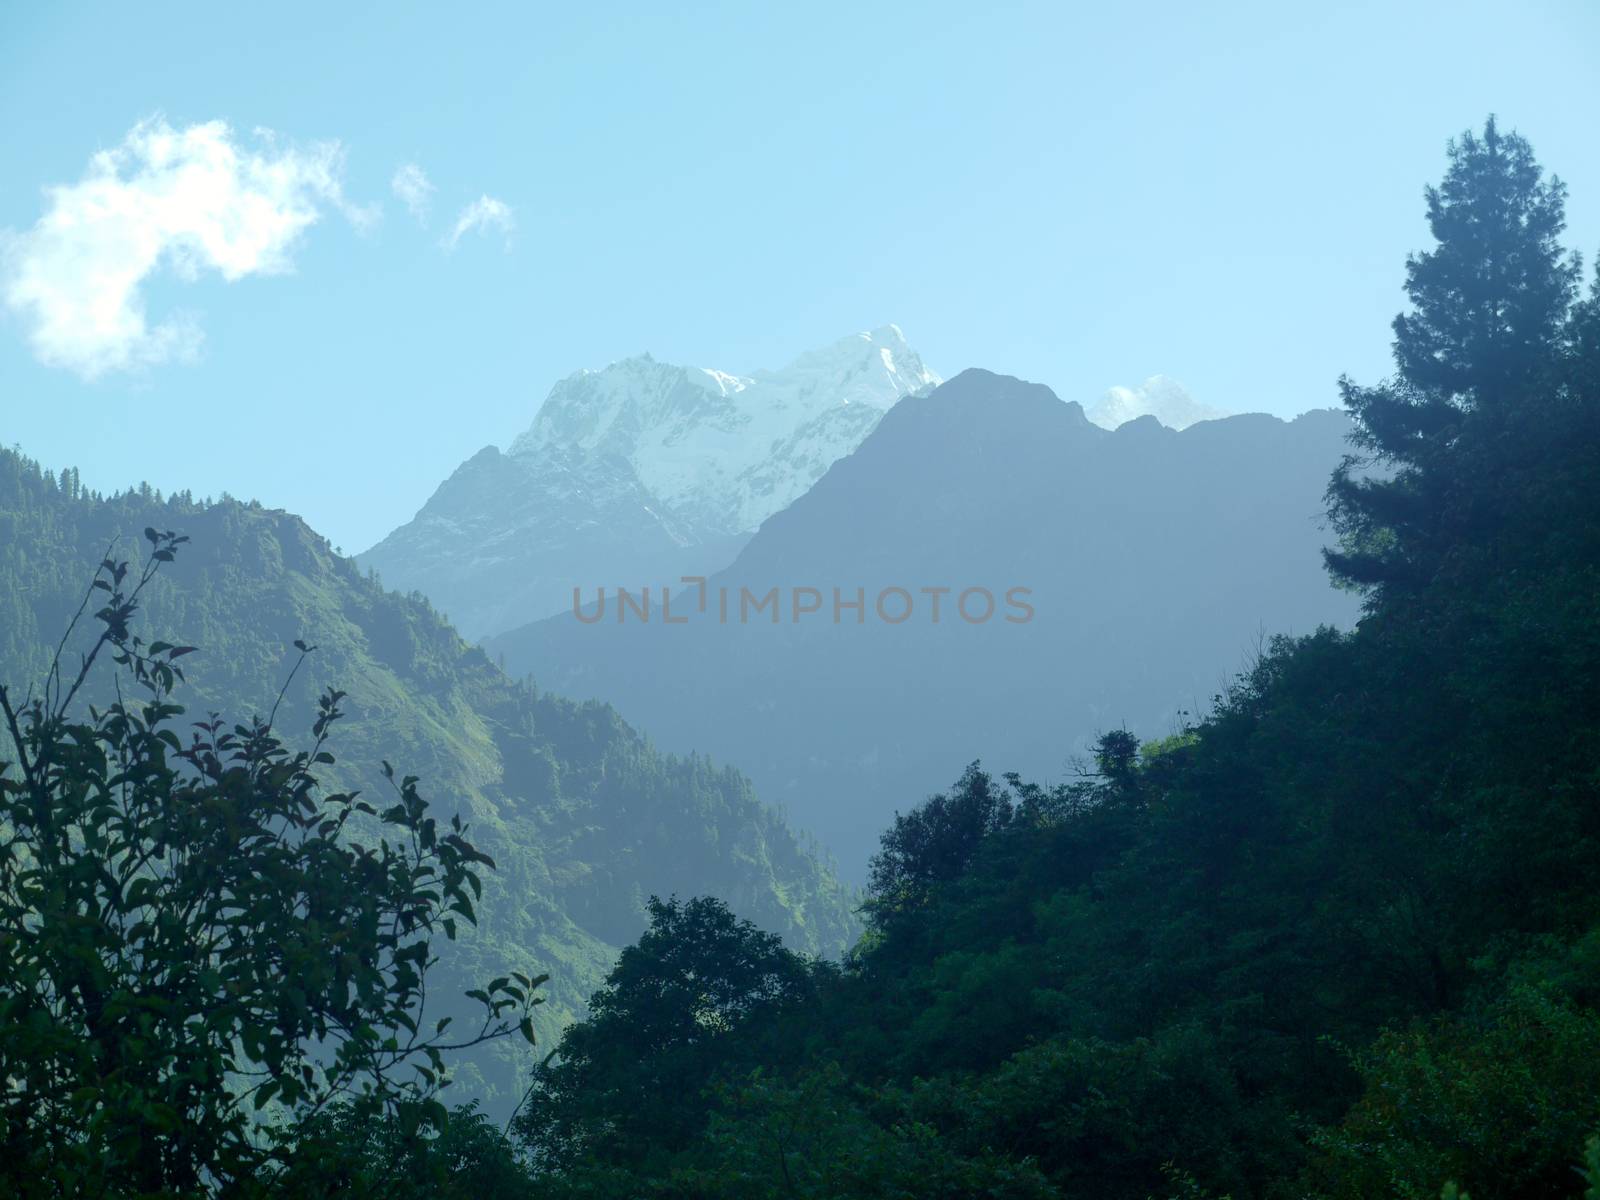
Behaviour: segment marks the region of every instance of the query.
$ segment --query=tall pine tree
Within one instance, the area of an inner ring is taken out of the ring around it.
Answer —
[[[1375,388],[1340,379],[1342,397],[1356,419],[1356,453],[1347,457],[1329,485],[1330,508],[1342,546],[1324,553],[1333,575],[1367,590],[1370,604],[1433,579],[1475,515],[1467,443],[1503,437],[1543,387],[1577,290],[1581,264],[1557,240],[1564,227],[1565,187],[1557,177],[1545,178],[1526,139],[1500,131],[1491,115],[1480,138],[1469,131],[1449,144],[1449,167],[1441,185],[1426,190],[1428,222],[1438,246],[1408,258],[1405,287],[1413,309],[1394,320],[1396,376]]]

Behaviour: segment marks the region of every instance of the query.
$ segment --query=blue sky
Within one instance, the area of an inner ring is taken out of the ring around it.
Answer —
[[[221,251],[158,255],[123,297],[144,313],[145,329],[85,347],[74,319],[41,334],[41,309],[24,304],[0,315],[0,440],[105,489],[136,482],[251,497],[298,512],[350,552],[408,518],[452,467],[486,443],[508,444],[557,377],[637,352],[743,372],[891,320],[943,375],[974,364],[1042,381],[1076,401],[1165,372],[1207,405],[1288,414],[1334,402],[1337,374],[1383,375],[1405,253],[1426,243],[1420,189],[1442,172],[1445,139],[1495,110],[1570,184],[1569,238],[1591,262],[1600,246],[1599,7],[1581,0],[1508,6],[1455,1],[1411,4],[953,4],[354,6],[9,5],[0,10],[0,222],[11,272],[54,204],[44,188],[85,182],[93,154],[122,147],[115,177],[135,176],[156,132],[227,122],[193,143],[264,167],[277,232],[220,225]],[[38,269],[43,294],[83,297],[95,263],[62,234]],[[403,164],[418,165],[434,187],[425,227],[390,187]],[[444,244],[466,206],[488,199],[478,222],[450,249]],[[94,248],[126,265],[130,247]]]

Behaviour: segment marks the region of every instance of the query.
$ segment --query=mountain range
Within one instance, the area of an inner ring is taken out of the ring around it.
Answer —
[[[570,606],[572,589],[626,574],[703,574],[726,566],[761,522],[802,495],[836,460],[856,448],[898,398],[938,383],[895,325],[887,325],[803,355],[783,369],[738,376],[721,371],[659,362],[647,354],[572,375],[554,385],[529,427],[504,451],[488,446],[456,469],[413,518],[357,558],[393,588],[424,593],[470,639],[499,633]]]
[[[1321,563],[1323,488],[1345,448],[1348,418],[1318,410],[1289,421],[1259,414],[1200,421],[1178,432],[1148,415],[1106,431],[1044,386],[971,369],[930,393],[900,400],[853,453],[835,462],[807,493],[767,519],[733,563],[702,586],[632,570],[584,588],[582,609],[530,624],[484,643],[514,674],[526,672],[566,694],[607,697],[635,717],[666,747],[697,749],[741,764],[767,799],[777,801],[835,852],[846,875],[857,877],[890,815],[940,786],[980,754],[991,768],[1059,778],[1093,735],[1122,725],[1145,737],[1175,733],[1244,664],[1265,635],[1354,622],[1357,600],[1331,586]],[[671,587],[671,625],[660,612],[661,587]],[[640,619],[644,587],[655,597],[651,620]],[[777,605],[752,608],[776,589]],[[865,611],[847,607],[861,588]]]
[[[1318,559],[1320,490],[1349,430],[1343,415],[1200,417],[1178,385],[1151,380],[1102,427],[1042,386],[974,370],[942,385],[890,325],[746,378],[636,358],[562,380],[507,453],[489,447],[459,468],[416,517],[361,560],[344,559],[297,517],[257,505],[136,491],[102,497],[11,452],[0,453],[0,679],[36,679],[107,543],[150,526],[182,530],[193,542],[146,597],[147,635],[197,645],[185,698],[192,712],[244,717],[268,705],[286,676],[297,637],[318,647],[284,695],[280,728],[308,727],[318,692],[336,686],[349,693],[334,784],[373,789],[383,760],[416,774],[448,810],[460,808],[497,864],[476,930],[450,958],[451,985],[469,985],[491,964],[551,973],[540,1031],[547,1037],[578,1013],[621,947],[641,930],[648,895],[718,895],[804,952],[839,953],[856,932],[851,895],[797,827],[816,834],[854,878],[890,814],[946,782],[975,753],[1000,767],[1048,777],[1100,730],[1125,723],[1146,735],[1182,724],[1173,696],[1206,697],[1241,661],[1258,632],[1350,621],[1355,601],[1328,587]],[[499,1112],[514,1101],[522,1064],[498,1047],[465,1064],[463,1090]],[[616,590],[672,587],[685,625],[617,621]],[[723,624],[681,576],[706,576],[703,596],[778,597],[751,620]],[[606,587],[613,606],[599,624],[576,619],[571,597]],[[439,608],[482,634],[529,612],[554,614],[468,644]],[[881,599],[899,589],[917,610],[904,622],[885,618]],[[968,590],[995,602],[990,619],[968,621]],[[834,588],[847,600],[844,620],[833,621]]]

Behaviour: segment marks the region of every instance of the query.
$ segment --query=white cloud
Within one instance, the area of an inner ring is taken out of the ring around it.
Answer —
[[[473,231],[487,232],[492,229],[500,230],[506,237],[508,246],[515,224],[511,208],[501,200],[484,195],[463,208],[458,215],[451,230],[444,238],[442,244],[446,250],[454,250],[462,237]]]
[[[255,274],[283,274],[293,269],[290,253],[301,233],[332,207],[361,229],[377,218],[375,211],[347,203],[339,181],[343,153],[335,141],[303,147],[281,146],[271,132],[256,130],[257,150],[243,149],[225,122],[213,121],[176,130],[158,117],[137,124],[118,147],[94,154],[81,181],[46,189],[47,211],[31,229],[20,233],[0,229],[0,301],[21,320],[36,358],[47,365],[69,368],[90,379],[110,371],[194,357],[203,336],[192,318],[179,315],[151,323],[141,288],[163,266],[187,282],[209,269],[230,282]]]
[[[391,187],[395,195],[402,201],[419,224],[425,226],[428,219],[434,186],[420,166],[414,163],[406,163],[397,169],[391,181]]]

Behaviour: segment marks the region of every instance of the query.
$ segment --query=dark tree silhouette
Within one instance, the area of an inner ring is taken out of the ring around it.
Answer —
[[[1396,376],[1379,386],[1363,387],[1346,377],[1339,382],[1344,401],[1358,422],[1353,438],[1358,449],[1335,474],[1329,489],[1330,509],[1342,546],[1325,554],[1334,575],[1368,590],[1374,600],[1397,588],[1414,588],[1433,577],[1467,516],[1458,468],[1475,457],[1461,452],[1461,438],[1502,432],[1547,380],[1548,365],[1577,291],[1581,263],[1557,241],[1564,226],[1565,187],[1558,178],[1545,178],[1525,138],[1501,132],[1491,116],[1480,138],[1469,131],[1449,145],[1449,167],[1441,185],[1426,189],[1428,221],[1437,246],[1407,259],[1405,288],[1413,309],[1394,320]]]

